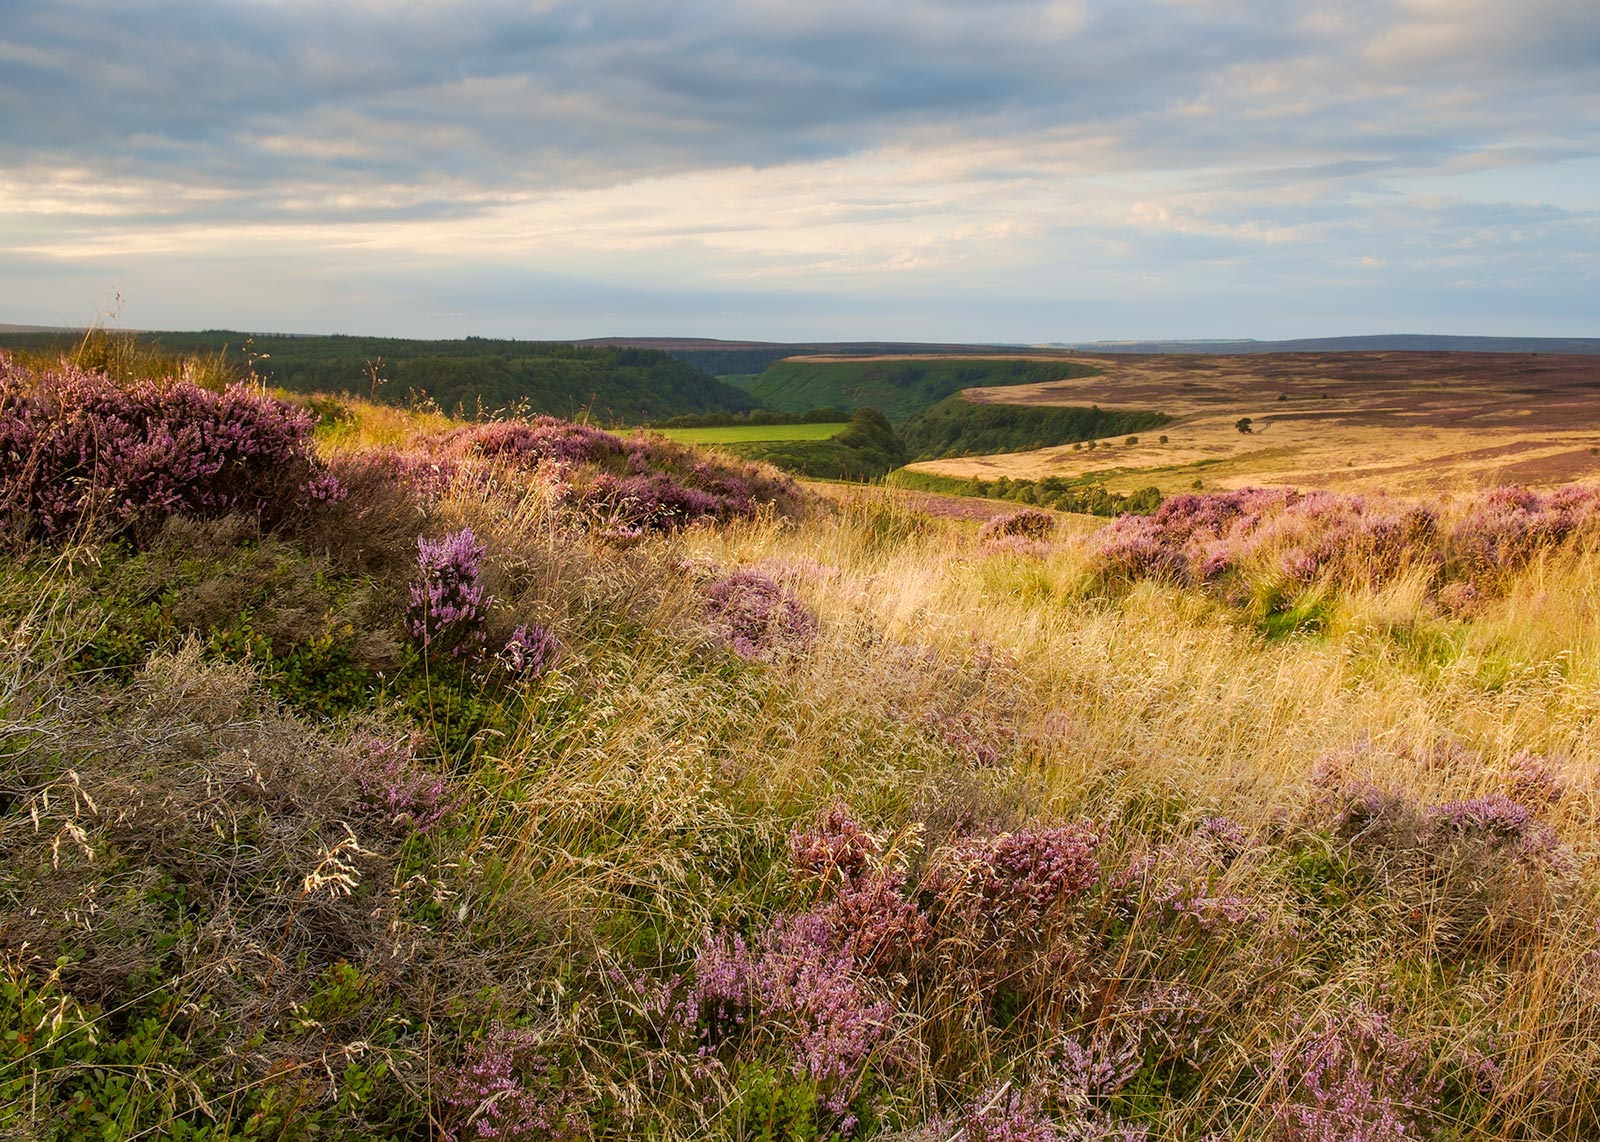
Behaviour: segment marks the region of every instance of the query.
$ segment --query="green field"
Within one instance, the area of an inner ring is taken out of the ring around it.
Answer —
[[[786,441],[817,441],[830,439],[845,428],[845,422],[766,425],[740,425],[694,428],[656,428],[651,430],[679,443],[701,445]]]
[[[853,360],[790,358],[773,364],[752,381],[727,376],[770,410],[801,412],[818,407],[877,408],[893,421],[900,422],[966,388],[1027,384],[1096,375],[1098,368],[1065,359],[908,357]]]

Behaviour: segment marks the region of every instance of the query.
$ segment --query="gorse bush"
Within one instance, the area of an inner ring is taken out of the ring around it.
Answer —
[[[120,382],[69,367],[31,373],[0,359],[0,515],[9,539],[62,538],[84,527],[103,535],[126,533],[146,538],[168,517],[179,514],[215,517],[237,512],[280,518],[308,504],[340,498],[345,492],[311,451],[311,417],[283,403],[234,385],[218,394],[185,380]]]

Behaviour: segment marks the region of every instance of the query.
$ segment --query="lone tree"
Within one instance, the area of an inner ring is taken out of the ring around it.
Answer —
[[[1240,433],[1245,434],[1250,434],[1253,430],[1251,417],[1242,417],[1237,421],[1235,426]]]

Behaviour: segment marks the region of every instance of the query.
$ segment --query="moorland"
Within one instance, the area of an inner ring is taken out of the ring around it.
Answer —
[[[0,367],[0,978],[0,1134],[31,1138],[506,1138],[1092,1140],[1583,1139],[1600,1134],[1600,587],[1600,489],[1517,443],[1582,431],[1580,397],[1543,421],[1542,401],[1584,391],[1554,364],[1519,408],[1492,367],[1421,399],[1379,367],[1363,380],[1342,363],[1094,362],[1100,373],[998,390],[1029,405],[1159,413],[1179,468],[1215,459],[1199,492],[1153,463],[1166,492],[1114,520],[866,485],[807,482],[738,455],[501,408],[459,419],[429,405],[270,389],[229,360],[111,339],[68,354],[12,352]],[[1400,463],[1419,409],[1508,450],[1466,479],[1353,482],[1284,486],[1280,473],[1350,472],[1350,465],[1262,451],[1326,390],[1333,415],[1308,434],[1364,429]],[[1145,449],[1121,437],[1063,454],[1062,480]],[[905,427],[853,409],[863,436]]]
[[[1215,488],[1267,483],[1301,487],[1424,492],[1497,483],[1551,484],[1600,477],[1600,360],[1593,356],[1539,354],[1390,352],[1240,356],[1168,355],[1095,358],[1095,375],[1012,387],[967,389],[960,399],[984,407],[1045,409],[1102,406],[1106,409],[1158,410],[1177,421],[1159,429],[1165,438],[1087,455],[1080,447],[1019,450],[1007,455],[919,464],[914,470],[962,478],[1038,479],[1064,473],[1099,476],[1111,487],[1157,486],[1168,492],[1190,487],[1196,478]]]

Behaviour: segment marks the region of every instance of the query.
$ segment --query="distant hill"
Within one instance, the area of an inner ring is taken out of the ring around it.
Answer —
[[[770,409],[798,412],[821,407],[876,408],[893,421],[903,421],[966,388],[1033,384],[1096,375],[1098,368],[1070,357],[976,356],[930,356],[794,357],[775,362],[756,376],[740,383]]]
[[[655,349],[475,338],[429,341],[379,337],[259,334],[230,331],[140,333],[136,338],[171,352],[209,354],[225,352],[243,368],[245,344],[256,357],[256,369],[273,384],[294,392],[353,393],[392,403],[405,403],[416,393],[434,400],[444,411],[460,410],[465,416],[523,403],[529,412],[570,417],[583,414],[603,423],[638,424],[682,414],[743,411],[759,407],[758,400],[689,363]],[[81,337],[81,330],[38,333],[0,333],[0,347],[44,352],[69,347]],[[371,369],[375,367],[383,383],[374,385]]]
[[[1250,339],[1238,340],[1107,341],[1061,344],[1050,347],[1101,353],[1165,354],[1169,353],[1221,355],[1308,352],[1460,352],[1539,353],[1600,355],[1600,338],[1536,338],[1395,334],[1267,341]]]
[[[809,356],[859,357],[893,355],[1072,355],[1069,349],[1040,349],[1010,344],[921,343],[917,342],[809,342],[789,343],[688,338],[636,338],[619,337],[591,339],[575,343],[579,345],[652,349],[666,352],[716,376],[759,374],[770,365],[790,357]]]

